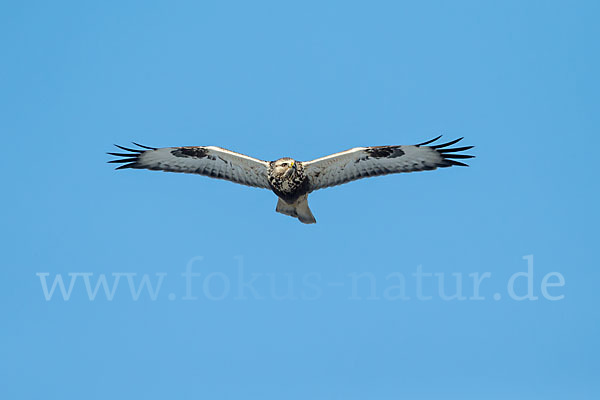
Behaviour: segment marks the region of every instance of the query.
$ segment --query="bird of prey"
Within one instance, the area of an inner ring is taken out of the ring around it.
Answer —
[[[299,219],[301,223],[310,224],[316,222],[307,202],[308,195],[313,191],[368,177],[397,173],[430,170],[453,166],[468,166],[457,160],[475,157],[462,153],[474,146],[458,147],[450,147],[464,138],[440,144],[434,144],[441,136],[434,139],[415,145],[405,145],[358,147],[310,161],[299,161],[286,157],[273,161],[264,161],[215,146],[194,146],[155,148],[132,143],[139,148],[130,148],[114,145],[127,153],[107,153],[120,158],[109,161],[111,163],[123,163],[117,169],[133,168],[197,174],[231,181],[239,184],[272,190],[279,197],[275,211]]]

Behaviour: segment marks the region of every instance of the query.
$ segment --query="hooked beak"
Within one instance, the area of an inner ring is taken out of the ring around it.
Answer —
[[[296,168],[295,163],[290,163],[287,170],[285,172],[285,177],[290,177],[295,172]]]

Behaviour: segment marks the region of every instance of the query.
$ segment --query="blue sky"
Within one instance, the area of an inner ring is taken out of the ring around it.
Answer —
[[[2,398],[361,399],[597,398],[599,366],[598,262],[596,257],[598,217],[597,163],[600,53],[597,2],[515,1],[493,2],[124,2],[5,2],[0,6],[2,174],[2,242],[0,392]],[[288,155],[303,161],[356,146],[419,143],[441,134],[474,146],[471,167],[380,177],[312,193],[309,203],[319,223],[309,226],[276,213],[273,193],[198,176],[136,170],[114,171],[106,162],[113,145],[134,141],[152,146],[217,145],[268,160]],[[84,283],[92,289],[103,276],[115,291],[110,301],[101,287],[92,300]],[[47,292],[58,275],[72,291],[63,297],[58,286]],[[463,299],[443,297],[454,294],[459,280]],[[533,299],[518,300],[531,284]],[[145,275],[155,292],[140,287]],[[475,278],[482,278],[478,296],[473,291]]]

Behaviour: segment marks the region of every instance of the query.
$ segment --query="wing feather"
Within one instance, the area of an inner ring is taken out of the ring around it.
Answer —
[[[460,138],[446,143],[428,146],[442,137],[440,136],[436,138],[417,145],[359,147],[348,150],[303,163],[307,175],[310,181],[310,191],[338,185],[362,178],[396,173],[431,170],[453,166],[469,166],[465,163],[455,160],[472,158],[475,156],[458,153],[473,148],[473,146],[457,147],[453,148],[449,147],[464,139]]]
[[[225,149],[213,146],[198,146],[155,148],[133,143],[141,149],[135,149],[114,145],[120,149],[130,153],[107,153],[120,158],[108,162],[111,163],[123,163],[117,169],[133,168],[185,173],[193,173],[215,178],[222,179],[249,186],[264,188],[269,188],[267,176],[268,166],[267,162]]]

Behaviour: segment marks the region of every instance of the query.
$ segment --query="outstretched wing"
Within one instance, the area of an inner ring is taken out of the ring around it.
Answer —
[[[362,178],[395,173],[429,170],[453,166],[468,166],[456,159],[467,159],[475,156],[459,153],[470,149],[474,146],[449,148],[463,138],[461,138],[442,144],[426,146],[440,139],[440,136],[432,140],[416,145],[395,146],[359,147],[303,163],[305,170],[310,182],[310,191],[338,185]]]
[[[108,163],[124,163],[118,169],[131,168],[157,170],[186,173],[193,173],[226,180],[245,185],[263,188],[269,188],[267,176],[268,163],[264,161],[218,147],[207,146],[153,148],[133,143],[140,149],[128,148],[116,145],[115,146],[130,153],[107,153],[121,158],[110,161]]]

